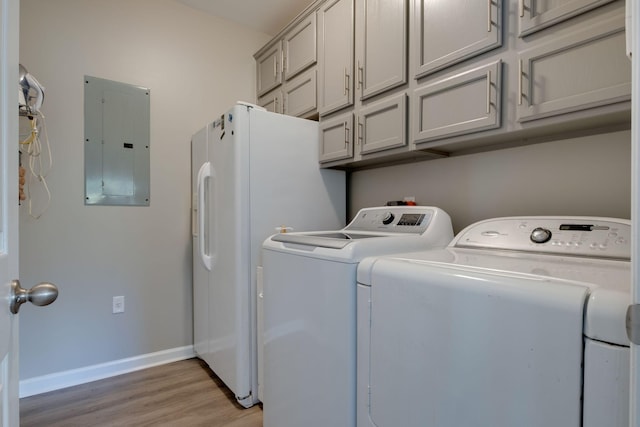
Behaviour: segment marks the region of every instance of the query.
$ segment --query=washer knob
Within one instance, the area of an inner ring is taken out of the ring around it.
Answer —
[[[393,213],[389,212],[386,212],[383,217],[382,222],[385,225],[392,223],[395,217]]]
[[[552,236],[552,234],[550,230],[544,228],[538,227],[533,230],[530,236],[530,240],[535,243],[540,243],[538,244],[544,243],[550,240]]]

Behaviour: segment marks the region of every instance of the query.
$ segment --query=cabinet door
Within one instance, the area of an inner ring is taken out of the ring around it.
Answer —
[[[613,1],[615,0],[518,0],[519,4],[519,34],[521,37],[568,19],[572,17]],[[629,1],[638,1],[636,0],[626,0]]]
[[[407,98],[405,92],[397,96],[394,96],[361,109],[358,115],[356,131],[357,135],[356,144],[361,146],[360,153],[366,154],[406,145],[407,122],[406,117],[406,110]]]
[[[315,68],[300,75],[294,79],[286,83],[283,90],[284,96],[284,107],[283,112],[288,115],[301,117],[317,109],[317,91],[316,72]]]
[[[285,80],[289,80],[310,66],[316,63],[317,59],[316,14],[311,14],[285,35],[283,39],[283,58]]]
[[[330,0],[323,4],[318,13],[319,34],[321,42],[319,47],[320,57],[319,61],[320,115],[325,115],[353,104],[353,59],[354,51],[353,47],[354,39],[354,0]]]
[[[501,60],[460,74],[454,75],[418,88],[413,95],[413,138],[416,143],[425,142],[441,138],[481,131],[500,127],[501,93]]]
[[[282,79],[281,66],[280,62],[282,53],[281,47],[281,43],[277,43],[256,60],[257,86],[257,95],[261,96],[265,94],[282,83]]]
[[[419,78],[502,45],[502,0],[414,0],[413,17],[414,21],[413,40],[413,50],[417,67],[415,71],[415,78]]]
[[[406,83],[407,67],[408,9],[408,0],[357,0],[356,9],[357,85],[363,100],[392,88]]]
[[[258,105],[265,108],[268,111],[278,113],[283,113],[282,91],[278,90],[274,90],[264,95],[258,99]]]
[[[338,116],[329,120],[320,123],[320,143],[319,162],[324,163],[337,160],[348,159],[353,157],[353,143],[352,139],[353,131],[353,114],[350,112]]]
[[[626,55],[625,48],[624,17],[620,16],[590,27],[586,29],[523,52],[519,54],[519,87],[517,117],[519,121],[523,121],[577,111],[631,99],[631,64]]]

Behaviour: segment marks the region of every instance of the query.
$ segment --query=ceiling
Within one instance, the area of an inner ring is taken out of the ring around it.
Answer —
[[[177,1],[194,8],[246,26],[269,35],[273,36],[281,30],[303,10],[310,4],[313,3],[313,0],[177,0]]]

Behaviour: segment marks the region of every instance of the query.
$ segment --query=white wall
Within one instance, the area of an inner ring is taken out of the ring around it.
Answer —
[[[630,218],[631,150],[630,131],[621,131],[482,153],[353,172],[350,182],[350,215],[363,207],[384,205],[388,200],[402,200],[404,196],[415,196],[418,204],[438,206],[450,213],[456,232],[474,222],[493,217],[523,215],[588,215]]]
[[[21,310],[20,340],[21,380],[192,344],[190,201],[190,135],[239,99],[255,100],[255,72],[252,54],[271,38],[192,9],[171,0],[21,0],[20,62],[47,88],[43,107],[55,162],[48,181],[54,200],[40,220],[31,219],[21,207],[20,230],[21,281],[25,288],[41,281],[51,281],[58,285],[61,295],[53,306],[38,308],[29,305]],[[83,206],[83,78],[84,74],[151,88],[151,207],[107,207]],[[125,295],[126,313],[111,315],[112,296]]]

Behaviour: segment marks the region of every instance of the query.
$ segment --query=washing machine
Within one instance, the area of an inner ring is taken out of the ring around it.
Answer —
[[[362,209],[344,229],[304,233],[278,233],[267,239],[263,245],[262,297],[263,333],[262,379],[263,421],[265,427],[299,427],[356,426],[356,270],[361,259],[368,256],[446,246],[453,237],[450,216],[437,207],[407,206]]]
[[[512,217],[481,221],[462,230],[446,249],[363,259],[358,268],[358,316],[357,423],[358,427],[425,426],[452,427],[545,427],[596,426],[619,427],[628,426],[629,346],[625,328],[625,313],[630,300],[630,221],[606,218]]]

